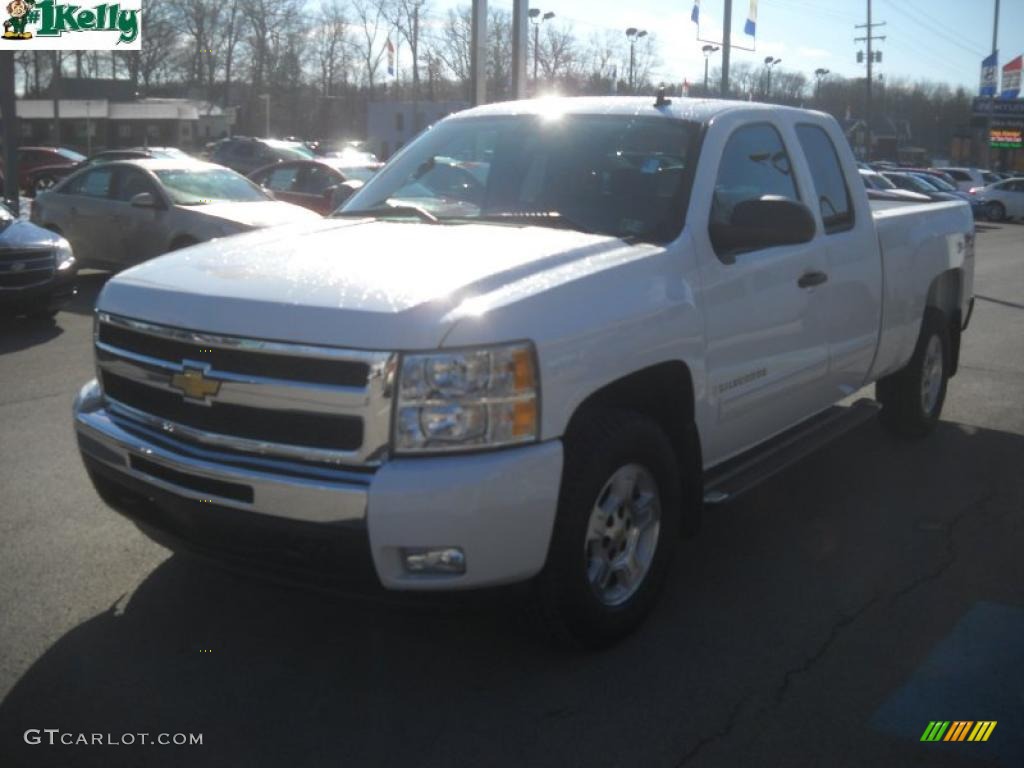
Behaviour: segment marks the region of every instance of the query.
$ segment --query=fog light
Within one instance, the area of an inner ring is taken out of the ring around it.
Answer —
[[[435,549],[423,548],[403,548],[402,553],[403,563],[406,571],[410,573],[439,574],[460,574],[465,573],[465,556],[461,548],[452,547]]]

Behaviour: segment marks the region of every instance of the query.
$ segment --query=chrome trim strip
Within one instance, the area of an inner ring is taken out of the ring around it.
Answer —
[[[260,340],[244,337],[224,336],[157,325],[113,315],[100,311],[98,315],[100,321],[155,336],[205,346],[215,346],[224,348],[264,353],[346,360],[365,363],[371,366],[370,377],[374,375],[376,369],[383,365],[391,355],[390,353],[343,348]]]
[[[333,466],[322,464],[312,464],[277,458],[264,458],[257,455],[230,453],[202,447],[198,444],[188,443],[115,413],[109,406],[107,412],[113,422],[122,430],[141,437],[185,458],[192,458],[243,469],[255,467],[273,474],[292,475],[308,479],[321,479],[333,482],[351,483],[355,485],[369,485],[375,470],[364,466],[353,470],[345,466]]]
[[[77,431],[123,458],[124,465],[111,464],[108,456],[88,455],[120,472],[179,496],[199,501],[215,501],[220,505],[280,518],[320,523],[366,520],[368,486],[348,483],[283,476],[236,468],[179,455],[120,428],[105,409],[86,411],[76,403],[75,426]],[[130,466],[128,458],[132,454],[174,470],[208,478],[247,485],[253,488],[253,502],[249,503],[201,493],[149,475]]]
[[[374,466],[380,462],[361,461],[360,451],[339,451],[254,440],[209,432],[173,422],[138,410],[105,395],[105,400],[111,411],[168,434],[177,436],[192,442],[257,455],[286,457],[300,460],[338,464]]]

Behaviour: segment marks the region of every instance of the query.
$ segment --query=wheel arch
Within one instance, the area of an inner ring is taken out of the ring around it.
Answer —
[[[684,509],[692,511],[693,524],[684,524],[684,533],[693,534],[699,521],[699,510],[703,500],[701,442],[695,419],[695,403],[693,377],[690,367],[680,359],[655,364],[606,383],[587,396],[574,410],[565,429],[565,439],[571,442],[573,433],[588,414],[598,409],[616,409],[633,411],[649,417],[665,431],[673,448],[680,471]]]
[[[952,377],[957,372],[961,346],[963,273],[961,268],[954,268],[942,272],[933,279],[929,287],[925,304],[926,312],[929,308],[941,311],[948,325],[950,340],[950,363],[949,376]]]

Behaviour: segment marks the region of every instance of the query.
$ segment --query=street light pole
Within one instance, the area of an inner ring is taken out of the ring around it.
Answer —
[[[260,94],[258,98],[266,101],[265,120],[265,138],[270,138],[270,96],[269,92],[264,94]]]
[[[701,48],[705,58],[704,85],[704,91],[703,95],[706,97],[709,96],[708,71],[709,69],[709,56],[721,49],[717,46],[706,44]]]
[[[625,33],[630,42],[630,59],[629,80],[630,92],[635,93],[635,45],[637,40],[647,35],[647,31],[638,29],[634,27],[626,28]]]
[[[542,23],[555,17],[555,12],[550,12],[542,13],[541,9],[537,8],[531,8],[528,13],[530,21],[534,26],[534,59],[533,74],[534,86],[536,90],[538,79],[539,49],[539,30]]]
[[[814,71],[814,74],[816,79],[815,100],[820,101],[820,90],[821,82],[826,75],[830,74],[830,70],[823,68],[819,68]]]
[[[767,72],[767,81],[765,98],[769,100],[771,92],[771,76],[772,68],[781,62],[782,59],[769,56],[764,59]]]

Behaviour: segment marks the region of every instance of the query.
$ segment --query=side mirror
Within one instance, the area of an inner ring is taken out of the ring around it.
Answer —
[[[328,198],[332,203],[333,207],[337,208],[345,202],[357,191],[363,187],[363,182],[356,179],[352,179],[332,187],[327,190]]]
[[[159,207],[158,203],[154,195],[149,192],[142,192],[135,195],[130,199],[130,203],[133,207],[144,208],[155,208]]]
[[[804,243],[813,239],[816,229],[815,220],[809,208],[802,203],[787,198],[766,195],[759,199],[741,201],[734,206],[729,223],[713,222],[709,228],[709,234],[716,252],[723,261],[731,264],[736,253],[778,246]]]

